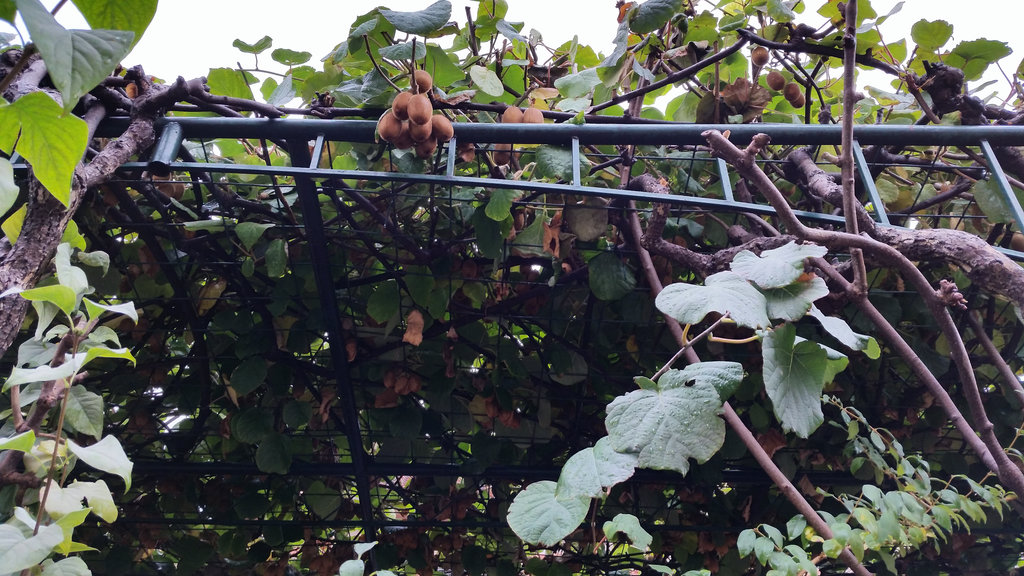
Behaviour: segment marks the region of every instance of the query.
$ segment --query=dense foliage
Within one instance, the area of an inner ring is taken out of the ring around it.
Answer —
[[[0,573],[308,573],[356,576],[366,571],[553,576],[602,572],[642,574],[1009,573],[1022,563],[1021,387],[1024,157],[1005,141],[957,146],[852,142],[865,125],[1018,125],[1018,78],[1006,100],[979,98],[968,86],[1011,52],[1004,43],[982,39],[950,45],[954,24],[922,18],[904,40],[868,2],[825,2],[814,15],[785,0],[620,2],[614,49],[605,55],[575,41],[551,47],[537,30],[506,20],[506,0],[483,0],[463,17],[442,0],[414,13],[376,8],[359,17],[323,61],[264,39],[235,41],[247,65],[162,83],[120,62],[155,14],[156,1],[72,0],[92,29],[66,31],[38,0],[0,0],[0,20],[23,21],[28,38],[7,34],[0,60],[0,210],[0,341],[7,377],[0,459]],[[778,144],[742,125],[778,125],[842,124],[842,141],[807,148],[792,132]],[[645,143],[638,130],[674,123],[711,124],[698,141]],[[622,142],[558,140],[556,124],[617,127]],[[854,85],[853,73],[870,68],[892,77],[883,88]],[[295,123],[303,115],[326,127]]]

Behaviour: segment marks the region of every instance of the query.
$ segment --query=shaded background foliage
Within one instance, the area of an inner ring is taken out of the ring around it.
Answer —
[[[586,147],[585,184],[608,189],[608,197],[584,200],[572,191],[488,188],[485,178],[572,181],[572,155],[557,146],[524,147],[509,170],[494,166],[488,142],[456,150],[454,175],[482,177],[479,187],[381,177],[371,171],[444,174],[450,149],[424,161],[369,140],[367,126],[353,123],[351,142],[219,137],[185,139],[178,161],[228,164],[224,171],[180,164],[164,175],[147,152],[86,195],[74,221],[92,246],[111,254],[110,272],[89,278],[99,294],[136,303],[142,312],[138,326],[118,325],[140,361],[133,370],[116,367],[83,383],[107,401],[109,426],[135,461],[135,480],[117,524],[81,528],[77,537],[100,551],[86,555],[96,573],[283,573],[297,568],[328,575],[353,556],[352,542],[376,540],[375,566],[510,575],[523,569],[537,576],[624,570],[651,572],[650,563],[736,575],[762,570],[735,550],[738,533],[762,522],[782,527],[794,513],[731,432],[719,454],[686,475],[644,470],[613,490],[566,541],[545,551],[519,543],[504,522],[513,495],[534,480],[555,479],[565,458],[604,435],[604,407],[634,386],[634,376],[654,373],[678,348],[657,311],[630,232],[628,201],[617,194],[622,174],[658,174],[680,195],[725,199],[721,173],[705,148],[676,144]],[[649,0],[624,17],[615,52],[605,57],[572,43],[544,53],[523,28],[502,19],[501,2],[482,3],[471,24],[451,24],[441,2],[412,17],[375,9],[355,22],[347,40],[317,69],[306,52],[274,50],[272,57],[286,72],[259,84],[263,99],[282,108],[296,97],[312,104],[301,112],[320,117],[378,116],[396,93],[383,75],[405,88],[404,59],[414,54],[435,77],[435,106],[462,122],[489,123],[527,88],[550,119],[567,120],[585,108],[621,122],[626,111],[613,101],[616,86],[625,91],[688,69],[686,91],[658,109],[650,91],[632,121],[831,121],[842,92],[820,60],[773,54],[770,67],[804,84],[804,107],[766,83],[752,84],[746,42],[838,56],[838,40],[788,24],[796,16],[784,2],[728,4],[724,15],[673,2]],[[865,483],[896,487],[833,404],[825,405],[826,424],[805,440],[782,434],[762,391],[758,345],[702,341],[697,347],[702,358],[741,361],[749,374],[731,402],[779,467],[815,500],[818,488],[855,495]],[[997,190],[950,174],[983,175],[970,159],[935,146],[892,151],[876,146],[873,167],[887,212],[915,213],[914,227],[963,229],[1011,250],[1021,237]],[[930,463],[933,475],[986,479],[986,471],[905,365],[885,346],[877,359],[857,353],[825,391]],[[1020,558],[1020,517],[966,506],[952,535],[903,552],[898,573],[1009,571]],[[882,267],[870,271],[871,299],[949,390],[960,385],[932,313],[896,272]],[[664,238],[708,256],[744,241],[755,224],[728,206],[672,208]],[[1010,304],[981,290],[945,262],[920,264],[932,281],[953,277],[1013,370],[1020,370],[1022,327]],[[253,102],[253,72],[218,69],[166,116],[273,114]],[[950,34],[939,24],[914,30],[915,51],[898,42],[884,46],[874,26],[859,37],[866,64],[926,73],[924,62],[937,60]],[[970,330],[966,335],[1001,443],[1012,446],[1022,413]],[[860,100],[856,113],[863,123],[918,121],[917,100],[898,91]],[[834,207],[783,177],[787,145],[767,150],[761,161],[799,209],[828,215]],[[620,512],[634,514],[654,537],[647,555],[604,537],[603,524]],[[980,40],[940,55],[972,79],[1005,51]],[[306,176],[243,168],[309,166],[312,154],[320,167],[367,172],[316,176],[315,205],[301,201]],[[654,263],[662,282],[700,282],[705,274],[660,255]],[[869,335],[875,329],[837,293],[818,305]],[[144,82],[118,77],[106,81],[124,106]],[[452,39],[452,47],[400,38],[403,33]],[[799,323],[800,336],[824,341],[817,324]],[[820,147],[814,158],[828,168],[835,148]],[[720,64],[697,67],[719,42]],[[262,41],[238,46],[249,54],[271,49]],[[837,20],[840,8],[829,2],[822,14]],[[866,2],[861,18],[881,21]],[[641,218],[650,221],[651,203],[639,204]],[[823,499],[821,507],[839,513],[835,499]],[[750,334],[725,326],[719,336]],[[727,189],[742,187],[734,172]]]

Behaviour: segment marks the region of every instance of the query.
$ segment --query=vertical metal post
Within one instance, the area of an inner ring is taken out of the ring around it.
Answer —
[[[877,219],[881,224],[886,226],[891,225],[885,210],[885,206],[879,194],[862,149],[857,140],[855,138],[852,142],[852,150],[858,177],[859,177],[871,201]]]
[[[1013,215],[1014,219],[1019,231],[1024,232],[1024,212],[1017,197],[1009,183],[1004,172],[995,155],[994,151],[988,141],[984,139],[980,141],[980,146],[994,178],[1002,194]]]
[[[377,540],[377,530],[373,510],[366,461],[354,391],[349,371],[349,366],[331,270],[323,219],[320,211],[318,191],[312,177],[296,176],[295,181],[304,222],[316,285],[325,323],[330,356],[345,425],[345,432],[355,474],[355,480],[366,541]],[[315,168],[324,145],[324,136],[319,135],[311,157],[307,140],[290,140],[288,144],[293,166],[309,166]]]
[[[446,169],[446,176],[450,178],[454,177],[454,171],[457,152],[457,139],[453,136],[448,143],[448,153]]]
[[[580,161],[580,156],[579,141],[578,137],[573,137],[571,142],[572,160],[572,175],[573,179],[572,184],[575,188],[581,186]]]
[[[323,134],[318,134],[315,141],[309,164],[309,169],[317,169],[319,166],[320,160],[325,142],[325,138]]]
[[[170,166],[177,157],[184,138],[184,132],[180,123],[171,121],[165,124],[162,129],[149,163],[149,171],[159,176],[164,177],[170,174]]]
[[[726,201],[731,203],[735,202],[734,193],[729,176],[727,163],[721,158],[717,158],[716,161],[720,180],[722,184],[723,194]]]

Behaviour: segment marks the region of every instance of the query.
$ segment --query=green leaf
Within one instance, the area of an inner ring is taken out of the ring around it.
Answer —
[[[363,555],[371,550],[376,546],[378,542],[374,541],[370,542],[357,542],[353,544],[353,548],[357,558],[362,558]]]
[[[588,68],[577,73],[563,76],[555,80],[554,85],[559,91],[562,96],[566,98],[576,98],[589,96],[595,87],[602,83],[595,68]]]
[[[821,399],[827,365],[827,353],[819,344],[809,341],[795,343],[796,331],[792,324],[786,324],[766,334],[763,341],[763,351],[764,361],[763,374],[766,391],[772,402],[774,412],[785,430],[791,430],[805,439],[823,422]]]
[[[557,484],[557,494],[567,496],[584,496],[590,498],[598,498],[603,496],[604,490],[628,479],[633,475],[638,459],[637,454],[616,452],[612,447],[611,441],[607,436],[602,438],[592,447],[581,450],[569,458],[563,466]]]
[[[18,240],[27,210],[27,204],[23,204],[20,208],[10,215],[0,226],[8,242],[13,245]],[[0,106],[0,113],[2,113],[3,108]]]
[[[72,249],[69,243],[61,243],[57,248],[54,260],[56,271],[56,276],[60,284],[71,288],[76,294],[76,308],[78,303],[77,297],[87,292],[90,288],[89,281],[83,270],[71,264],[71,255]]]
[[[619,452],[638,453],[638,467],[675,470],[685,475],[689,468],[689,457],[703,464],[720,449],[725,437],[725,422],[719,417],[725,397],[729,396],[742,379],[743,371],[741,364],[730,362],[705,362],[688,366],[683,370],[668,370],[658,381],[658,390],[636,390],[617,398],[608,405],[605,423],[614,449]]]
[[[339,576],[363,576],[365,569],[365,563],[360,559],[350,559],[343,562],[339,568]]]
[[[103,398],[81,386],[71,386],[66,409],[65,424],[75,431],[89,435],[97,439],[101,438],[103,431],[104,414],[105,404]]]
[[[807,525],[806,519],[801,514],[793,517],[786,523],[788,539],[794,540],[800,537]]]
[[[770,318],[788,321],[795,321],[805,316],[811,308],[813,302],[829,294],[828,287],[822,278],[815,276],[806,282],[796,282],[787,286],[764,291],[764,296],[767,302],[767,313]]]
[[[760,563],[764,565],[775,550],[775,545],[771,539],[766,537],[758,537],[755,541],[753,546],[755,555]]]
[[[949,41],[953,32],[953,26],[944,20],[930,21],[923,19],[913,23],[911,30],[911,36],[914,42],[918,45],[919,49],[929,52],[935,52]]]
[[[52,367],[48,365],[44,365],[29,369],[15,367],[4,384],[3,391],[7,391],[12,386],[35,382],[44,382],[69,378],[76,373],[81,366],[81,360],[85,355],[79,355],[79,358],[73,358],[57,367]]]
[[[824,256],[827,252],[826,248],[815,245],[790,242],[778,248],[763,251],[759,256],[746,249],[735,256],[730,266],[731,270],[743,278],[751,282],[761,289],[769,289],[787,286],[797,281],[804,272],[804,261],[808,258]]]
[[[594,295],[599,299],[605,301],[613,301],[621,298],[636,288],[636,279],[633,270],[616,254],[609,252],[603,252],[589,261],[588,265],[589,285]]]
[[[254,98],[253,94],[248,81],[248,77],[241,71],[229,68],[216,68],[210,70],[207,76],[207,84],[211,93],[221,95],[249,100]],[[218,220],[216,222],[223,224],[223,221]]]
[[[792,22],[796,18],[796,14],[792,9],[787,1],[788,0],[768,0],[767,5],[767,13],[769,18],[777,22],[782,23]]]
[[[76,259],[83,265],[96,268],[100,268],[103,275],[106,275],[109,269],[110,259],[109,255],[105,252],[97,250],[98,251],[86,252],[79,251],[76,255]]]
[[[313,482],[310,486],[303,491],[303,497],[312,512],[318,517],[325,520],[331,520],[336,517],[342,503],[341,495],[337,489],[329,488],[322,482],[318,480]]]
[[[90,320],[97,318],[106,312],[123,315],[131,318],[134,322],[138,323],[138,313],[133,303],[129,302],[120,304],[105,305],[94,302],[84,297],[83,301]]]
[[[107,29],[128,31],[134,34],[133,46],[140,40],[156,13],[158,0],[134,0],[128,3],[121,0],[72,0],[92,29]]]
[[[101,471],[120,476],[125,483],[125,492],[131,487],[131,474],[133,465],[125,453],[119,441],[114,436],[105,436],[98,442],[89,446],[81,446],[68,439],[68,449],[84,463]]]
[[[41,576],[91,576],[91,572],[87,564],[79,557],[75,556],[65,558],[51,564],[46,565],[43,569]]]
[[[506,189],[494,189],[489,191],[489,199],[484,211],[487,217],[495,221],[499,222],[503,221],[509,217],[511,213],[511,209],[514,201],[522,195],[522,190]]]
[[[27,452],[31,450],[35,442],[35,433],[31,430],[0,440],[0,450],[14,450],[23,452]]]
[[[234,414],[231,420],[231,428],[232,436],[240,442],[254,444],[261,441],[273,432],[273,415],[259,408],[249,408]]]
[[[479,65],[474,65],[469,68],[469,74],[474,84],[483,92],[495,98],[502,96],[505,90],[503,84],[493,70]]]
[[[767,301],[760,291],[734,272],[724,271],[712,275],[706,278],[704,287],[681,283],[668,285],[657,297],[655,302],[658,309],[684,324],[695,324],[701,322],[709,313],[716,312],[720,314],[729,313],[731,318],[739,325],[754,328],[771,326],[767,313]]]
[[[58,519],[66,515],[88,508],[95,514],[108,523],[116,521],[119,512],[108,487],[101,479],[93,482],[85,482],[75,481],[62,489],[55,481],[51,481],[49,494],[45,506],[46,511],[51,517]]]
[[[18,527],[8,524],[2,524],[0,528],[0,573],[6,574],[17,573],[35,566],[51,555],[54,548],[64,540],[63,530],[60,526],[53,524],[42,527],[36,535],[27,538]]]
[[[32,40],[44,59],[50,79],[61,93],[63,100],[63,109],[68,112],[77,104],[80,97],[95,87],[110,74],[131,49],[136,33],[117,30],[81,30],[67,31],[38,0],[15,0]]]
[[[557,494],[557,483],[550,481],[533,482],[516,496],[508,509],[507,520],[510,527],[521,539],[529,543],[545,546],[553,546],[566,537],[582,523],[592,500],[588,497]]]
[[[398,313],[400,302],[400,294],[397,282],[390,280],[378,285],[367,301],[367,312],[372,319],[378,323],[382,323],[387,322],[390,318]]]
[[[637,7],[629,20],[629,26],[632,31],[638,34],[644,34],[655,31],[665,25],[677,12],[681,10],[682,4],[681,0],[647,0]]]
[[[753,552],[755,540],[757,539],[757,533],[752,529],[745,529],[739,535],[736,542],[737,551],[739,555],[744,557]]]
[[[448,21],[451,15],[451,4],[446,0],[439,0],[424,10],[413,12],[401,12],[380,8],[379,13],[399,31],[425,36],[443,27]]]
[[[273,278],[280,278],[284,276],[287,270],[288,263],[287,246],[285,240],[279,238],[273,240],[270,244],[265,255],[266,266],[268,275]]]
[[[446,87],[463,80],[466,75],[465,71],[454,63],[451,56],[439,47],[435,45],[428,45],[426,51],[426,55],[423,67],[426,70],[432,75],[435,86],[442,87]]]
[[[14,0],[0,0],[0,19],[8,22],[14,25],[17,8]]]
[[[989,65],[1009,55],[1012,51],[1007,43],[998,41],[988,40],[984,38],[970,41],[960,42],[946,58],[946,63],[964,71],[965,80],[976,80],[980,78]]]
[[[272,46],[273,41],[271,37],[266,35],[252,44],[249,44],[239,39],[235,39],[231,45],[242,52],[256,55],[261,53]]]
[[[283,48],[279,48],[272,51],[271,58],[275,61],[283,65],[291,67],[302,65],[307,62],[312,58],[312,53],[305,51],[296,51]]]
[[[88,129],[84,121],[73,115],[64,115],[61,106],[43,92],[33,92],[20,98],[10,105],[0,107],[0,132],[3,136],[0,146],[7,154],[17,150],[32,166],[36,177],[51,194],[65,205],[69,205],[73,172],[85,151],[88,135]]]
[[[231,386],[239,396],[243,396],[255,390],[264,384],[267,374],[267,364],[265,358],[261,356],[250,356],[242,361],[233,371],[230,378]]]
[[[994,223],[1004,223],[1009,224],[1015,222],[1014,214],[1002,189],[994,178],[976,181],[971,190],[978,205],[989,220]],[[1017,196],[1018,202],[1024,205],[1024,192],[1014,189],[1013,193]]]
[[[536,150],[536,171],[538,175],[571,182],[573,178],[572,151],[567,147],[548,145],[541,145]],[[590,163],[584,154],[579,156],[579,168],[581,174],[586,175],[590,168]]]
[[[20,294],[25,300],[47,302],[55,305],[68,316],[77,308],[77,295],[73,289],[67,286],[58,284],[54,285],[34,288],[27,290],[21,291]]]
[[[253,247],[262,236],[267,229],[272,228],[274,224],[267,223],[247,222],[240,223],[235,227],[234,232],[241,242],[243,246],[247,251],[251,251]]]
[[[279,434],[271,434],[262,440],[257,450],[255,456],[255,461],[259,470],[265,473],[280,474],[286,474],[290,468],[292,457],[287,436]]]
[[[646,550],[652,542],[653,538],[641,525],[638,518],[630,514],[619,513],[610,521],[606,521],[603,526],[603,531],[606,537],[610,541],[616,541],[617,534],[621,533],[628,537],[633,547],[642,550]]]
[[[827,316],[814,306],[812,306],[808,315],[816,319],[828,333],[849,348],[866,352],[869,358],[875,359],[879,357],[880,351],[877,344],[872,337],[856,333],[842,318]]]
[[[122,359],[135,364],[135,359],[131,352],[126,348],[113,349],[103,346],[96,346],[87,350],[81,362],[81,366],[84,366],[93,360],[99,358]]]
[[[407,60],[412,59],[419,60],[425,57],[427,50],[424,42],[420,41],[415,42],[411,41],[408,42],[396,44],[379,48],[378,53],[382,58],[393,60]],[[415,43],[415,55],[413,51]]]
[[[9,160],[5,158],[0,158],[0,216],[5,215],[16,202],[20,189],[15,182],[14,175],[13,166]]]
[[[510,23],[503,19],[499,19],[495,24],[496,30],[505,37],[511,40],[516,40],[527,44],[529,41],[526,37],[522,36],[516,28]],[[523,25],[519,22],[518,25],[521,29]]]

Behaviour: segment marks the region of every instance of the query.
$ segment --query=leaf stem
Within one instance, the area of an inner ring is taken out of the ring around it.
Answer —
[[[655,381],[672,367],[671,366],[683,356],[685,352],[697,342],[710,335],[714,329],[729,317],[728,312],[718,319],[710,326],[691,340],[687,339],[688,332],[691,325],[687,324],[683,332],[683,339],[684,343],[674,356],[660,369],[650,378]]]

